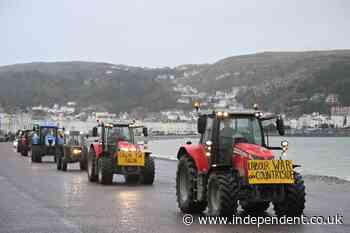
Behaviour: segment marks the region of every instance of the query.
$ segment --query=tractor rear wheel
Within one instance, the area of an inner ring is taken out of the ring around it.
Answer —
[[[87,157],[87,170],[88,178],[90,182],[96,182],[98,179],[96,172],[96,166],[97,164],[96,157],[95,153],[93,149],[91,149]]]
[[[31,158],[32,162],[37,163],[41,163],[42,160],[40,148],[34,147],[33,146],[31,154]]]
[[[305,187],[304,182],[302,177],[299,173],[295,172],[294,173],[294,184],[286,185],[285,188],[285,197],[283,201],[281,202],[273,202],[274,206],[275,214],[278,216],[288,216],[292,217],[301,216],[303,213],[305,206]]]
[[[207,205],[207,200],[205,199],[202,201],[197,201],[196,198],[197,182],[196,184],[197,176],[197,170],[195,165],[192,159],[187,155],[183,155],[180,159],[177,167],[176,182],[176,192],[178,205],[181,210],[185,213],[201,213],[206,209]]]
[[[240,201],[241,206],[243,210],[249,214],[251,214],[253,215],[257,213],[262,213],[266,211],[269,207],[270,206],[270,202],[268,201],[258,202]]]
[[[237,176],[233,175],[231,171],[229,172],[215,172],[210,175],[208,183],[208,192],[207,196],[208,200],[208,214],[212,216],[231,216],[236,214],[237,212],[238,203],[237,196],[239,189],[238,181]]]
[[[125,182],[128,184],[137,184],[140,180],[140,175],[135,174],[131,174],[129,175],[125,175]]]
[[[101,157],[98,161],[98,179],[99,183],[106,185],[112,184],[113,180],[113,164],[110,158],[106,157]]]
[[[153,157],[151,157],[150,155],[145,157],[145,165],[142,170],[141,177],[141,183],[147,185],[152,185],[154,181],[155,173],[155,166]]]

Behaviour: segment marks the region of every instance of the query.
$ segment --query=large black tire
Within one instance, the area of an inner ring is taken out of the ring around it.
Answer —
[[[130,174],[132,175],[127,175],[123,176],[125,177],[125,182],[128,184],[135,184],[139,183],[140,179],[140,175],[136,174]]]
[[[150,155],[145,157],[145,165],[143,169],[142,168],[141,179],[141,183],[147,185],[152,185],[154,181],[155,175],[155,165],[153,157],[150,156]]]
[[[305,207],[305,187],[304,182],[302,177],[299,173],[295,172],[294,173],[294,180],[295,180],[294,184],[288,185],[285,186],[285,197],[283,201],[281,202],[273,202],[275,213],[278,217],[287,216],[294,217],[302,215]]]
[[[192,159],[187,155],[183,155],[180,159],[178,163],[176,177],[176,192],[178,205],[181,210],[185,213],[200,213],[205,210],[207,206],[207,201],[205,197],[203,201],[197,201],[196,198],[197,182],[196,184],[197,174],[197,170],[195,165]]]
[[[87,162],[84,160],[80,160],[82,161],[79,161],[80,170],[82,170],[83,171],[87,169]]]
[[[87,157],[87,170],[88,178],[90,182],[96,182],[98,181],[98,177],[96,172],[96,168],[97,164],[95,152],[91,149]]]
[[[41,163],[42,161],[41,153],[40,148],[32,147],[32,149],[31,158],[32,162],[37,163]]]
[[[61,160],[61,170],[63,171],[67,171],[67,169],[68,165],[64,158],[59,159]]]
[[[104,185],[108,185],[112,184],[113,180],[113,164],[112,160],[108,157],[104,157],[103,155],[98,161],[98,182]]]
[[[22,150],[21,153],[22,156],[28,156],[28,150]]]
[[[62,165],[61,162],[62,158],[60,157],[59,156],[56,160],[57,170],[61,170],[62,169]]]
[[[214,172],[210,175],[208,183],[208,192],[207,196],[208,200],[208,214],[211,216],[231,216],[236,215],[237,211],[238,203],[238,199],[239,185],[238,178],[231,171],[223,172]]]
[[[266,211],[269,207],[270,206],[270,202],[269,201],[257,202],[241,201],[243,202],[240,202],[242,209],[247,213],[253,215],[260,213],[262,213]]]

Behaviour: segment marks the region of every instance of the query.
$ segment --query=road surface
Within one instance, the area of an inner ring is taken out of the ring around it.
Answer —
[[[344,225],[264,225],[259,228],[255,225],[201,225],[195,222],[190,226],[183,225],[182,216],[177,207],[175,193],[175,179],[176,161],[156,160],[156,180],[153,186],[127,185],[123,183],[123,178],[116,176],[114,185],[104,186],[88,182],[86,173],[78,170],[78,165],[70,166],[67,172],[58,172],[51,157],[47,157],[42,164],[33,164],[28,157],[22,157],[14,151],[10,144],[2,143],[0,147],[0,233],[24,233],[31,232],[39,233],[70,232],[74,233],[87,232],[109,233],[116,232],[172,233],[181,232],[229,232],[236,233],[243,232],[252,233],[277,232],[334,233],[341,232],[350,233],[350,184],[346,182],[337,182],[330,179],[321,180],[315,177],[306,178],[307,192],[307,206],[305,212],[306,216],[327,216],[339,213],[344,216]],[[273,212],[270,207],[267,214],[272,216]]]

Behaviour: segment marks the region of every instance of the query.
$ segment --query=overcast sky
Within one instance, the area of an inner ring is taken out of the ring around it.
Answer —
[[[64,61],[75,60],[98,61],[141,66],[172,66],[191,63],[210,63],[229,56],[266,51],[338,49],[350,49],[350,1],[344,0],[275,1],[261,0],[252,1],[218,0],[114,0],[107,1],[89,0],[50,0],[34,1],[0,0],[0,65],[37,61]]]

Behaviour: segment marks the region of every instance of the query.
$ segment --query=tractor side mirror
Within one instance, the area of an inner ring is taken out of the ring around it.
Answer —
[[[199,116],[197,124],[197,130],[199,134],[204,134],[206,127],[207,120],[206,116]]]
[[[143,131],[142,131],[144,136],[147,137],[148,137],[148,128],[147,127],[143,127]]]
[[[276,120],[276,127],[278,132],[280,136],[283,136],[285,134],[285,130],[283,118],[280,116],[278,116]]]
[[[92,131],[92,135],[93,137],[97,137],[98,135],[98,128],[97,127],[93,127]]]

